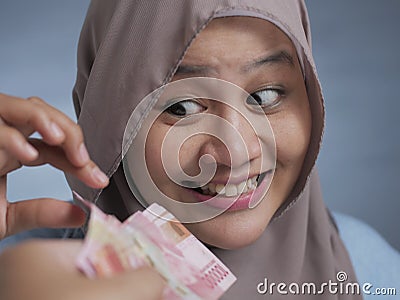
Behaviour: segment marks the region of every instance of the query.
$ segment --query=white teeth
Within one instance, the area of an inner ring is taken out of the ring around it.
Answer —
[[[248,179],[247,182],[247,187],[250,189],[253,185],[251,179]]]
[[[237,191],[240,193],[242,193],[247,192],[248,188],[247,187],[246,181],[242,182],[238,185]]]
[[[214,183],[210,183],[206,186],[204,187],[208,187],[209,190],[211,194],[215,194],[216,192],[216,185]]]
[[[216,193],[221,194],[225,193],[224,185],[220,184],[217,184],[215,190],[216,188]]]
[[[236,185],[234,184],[228,184],[225,186],[222,184],[218,184],[210,183],[202,187],[201,187],[203,194],[208,195],[213,195],[218,194],[222,196],[231,197],[233,197],[243,193],[247,193],[249,191],[256,189],[257,185],[257,176],[255,176],[242,182]]]
[[[235,185],[231,184],[227,184],[225,188],[225,195],[228,197],[236,196],[237,194],[237,187]]]

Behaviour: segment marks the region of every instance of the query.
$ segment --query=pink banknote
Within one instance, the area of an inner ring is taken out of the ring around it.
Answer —
[[[153,266],[167,282],[167,287],[164,292],[163,299],[217,299],[235,282],[236,278],[228,268],[206,247],[197,239],[165,209],[157,204],[153,204],[143,212],[137,212],[122,223],[112,215],[107,215],[93,204],[86,201],[75,193],[76,198],[89,208],[91,212],[88,231],[81,251],[77,259],[77,265],[80,270],[89,277],[108,276],[127,270],[136,269],[143,266]]]

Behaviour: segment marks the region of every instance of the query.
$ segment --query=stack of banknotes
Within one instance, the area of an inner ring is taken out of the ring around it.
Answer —
[[[218,299],[235,282],[236,278],[228,268],[206,247],[189,232],[173,215],[157,204],[153,204],[143,212],[137,212],[122,223],[114,216],[105,214],[93,204],[86,201],[75,193],[76,198],[91,210],[88,230],[83,247],[77,259],[77,267],[90,278],[113,275],[126,270],[131,270],[146,266],[153,266],[167,282],[167,286],[164,291],[163,299]]]

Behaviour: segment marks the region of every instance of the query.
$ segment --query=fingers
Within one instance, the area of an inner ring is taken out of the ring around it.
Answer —
[[[76,257],[79,253],[81,249],[82,243],[67,243],[58,241],[53,243],[53,247],[52,252],[65,253],[60,256],[59,263],[64,265],[65,270],[70,269],[71,277],[70,282],[75,291],[79,291],[78,295],[80,299],[106,300],[110,299],[129,300],[149,300],[162,299],[162,295],[166,282],[155,269],[149,267],[145,267],[135,270],[128,271],[105,278],[89,279],[80,273],[76,275],[77,269],[71,269],[71,262],[75,263]],[[47,247],[47,251],[51,248]],[[40,251],[42,255],[44,251]]]
[[[0,94],[0,177],[17,168],[22,164],[27,165],[37,165],[45,163],[49,163],[64,171],[74,174],[86,184],[94,188],[104,188],[108,183],[108,178],[90,159],[83,141],[83,136],[81,128],[64,114],[37,97],[32,97],[27,100]],[[44,144],[34,140],[27,140],[27,136],[36,130],[41,134]]]
[[[82,242],[70,241],[38,240],[32,240],[9,248],[4,251],[0,256],[0,299],[14,300],[21,299],[41,300],[60,299],[86,299],[79,296],[79,286],[76,285],[82,280],[88,280],[81,275],[75,266],[75,259],[81,247]]]
[[[47,143],[50,145],[58,145],[62,147],[71,163],[78,167],[82,167],[89,161],[89,157],[88,153],[84,144],[84,139],[82,130],[80,126],[74,122],[62,112],[51,106],[39,98],[35,97],[32,97],[27,99],[37,104],[50,113],[52,121],[51,126],[54,127],[50,129],[54,132],[58,131],[64,135],[64,138],[53,143]]]
[[[93,161],[89,160],[87,164],[82,167],[77,167],[71,164],[65,155],[62,149],[54,146],[49,146],[39,140],[35,139],[30,139],[31,144],[37,149],[39,154],[37,158],[30,162],[25,164],[29,166],[33,166],[42,165],[48,163],[55,167],[68,173],[72,174],[89,186],[95,188],[102,188],[108,185],[109,180],[107,176],[101,171]]]
[[[6,228],[5,237],[15,234],[22,231],[37,228],[61,228],[80,227],[85,221],[86,215],[80,208],[67,202],[51,199],[44,198],[40,199],[29,200],[12,203],[8,203],[6,219]]]
[[[12,154],[14,158],[22,162],[28,162],[37,158],[38,152],[26,139],[21,132],[14,128],[6,125],[0,125],[1,130],[0,131],[0,148]]]
[[[35,131],[39,132],[45,142],[50,145],[56,145],[63,148],[68,158],[74,166],[80,167],[84,165],[88,162],[89,158],[87,151],[83,143],[83,136],[81,128],[64,114],[49,105],[42,100],[36,97],[32,97],[27,100],[0,94],[0,117],[9,125],[18,129],[22,132],[28,135]],[[16,137],[12,141],[19,143],[22,138]],[[9,136],[14,136],[15,132],[8,131]],[[3,142],[0,146],[4,146]]]
[[[155,270],[150,268],[144,268],[115,275],[108,278],[89,279],[79,272],[75,265],[77,255],[81,252],[82,241],[60,241],[42,240],[26,242],[5,251],[0,257],[0,295],[1,299],[38,299],[42,300],[53,299],[72,299],[103,300],[114,299],[125,300],[141,299],[147,300],[161,299],[165,282]]]
[[[108,177],[98,168],[94,162],[89,159],[83,166],[78,167],[72,164],[66,156],[64,151],[60,148],[55,146],[49,146],[39,140],[33,139],[29,139],[29,143],[25,138],[18,130],[10,127],[4,127],[0,132],[0,146],[14,159],[2,159],[2,153],[0,153],[0,158],[3,162],[0,166],[0,177],[17,168],[22,164],[29,166],[36,166],[48,163],[61,170],[74,175],[90,187],[97,188],[102,188],[108,185]],[[6,143],[1,143],[6,140],[9,141]]]
[[[90,187],[95,188],[104,188],[108,183],[108,178],[89,157],[83,142],[84,140],[81,128],[64,114],[49,105],[37,97],[32,97],[27,100],[0,94],[0,239],[4,237],[21,231],[39,227],[74,227],[82,225],[85,219],[85,214],[78,208],[67,203],[48,199],[34,200],[9,204],[6,199],[6,190],[5,177],[9,172],[18,168],[22,165],[34,166],[48,163],[66,172],[74,175]],[[39,132],[42,137],[41,141],[27,138],[34,132]]]
[[[153,268],[141,268],[141,269],[115,275],[113,277],[97,279],[92,284],[93,288],[96,292],[96,299],[100,300],[113,299],[130,300],[134,299],[147,300],[162,299],[162,296],[166,283],[158,273]],[[118,297],[115,297],[115,291],[118,290]]]
[[[5,251],[1,253],[0,260],[13,263],[14,265],[12,269],[16,269],[20,266],[26,270],[29,264],[32,265],[36,264],[42,268],[53,268],[62,270],[63,273],[81,274],[75,265],[75,261],[83,245],[83,240],[67,240],[45,239],[32,239],[30,240],[5,249]],[[6,257],[9,259],[2,259]]]
[[[46,142],[50,144],[57,144],[63,139],[64,134],[60,129],[56,121],[50,113],[50,106],[38,98],[33,98],[29,101],[11,96],[2,97],[0,94],[0,116],[5,122],[7,124],[21,130],[25,135],[29,135],[35,131],[38,131]]]

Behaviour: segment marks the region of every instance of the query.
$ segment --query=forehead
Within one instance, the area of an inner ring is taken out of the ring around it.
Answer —
[[[263,55],[267,52],[285,51],[289,53],[294,57],[298,57],[294,45],[287,35],[276,26],[270,22],[262,19],[251,17],[226,17],[212,20],[199,34],[192,43],[184,57],[183,64],[189,64],[205,62],[209,63],[214,61],[216,64],[224,62],[228,65],[233,64],[237,64],[238,60],[243,61],[248,61],[257,56]]]

